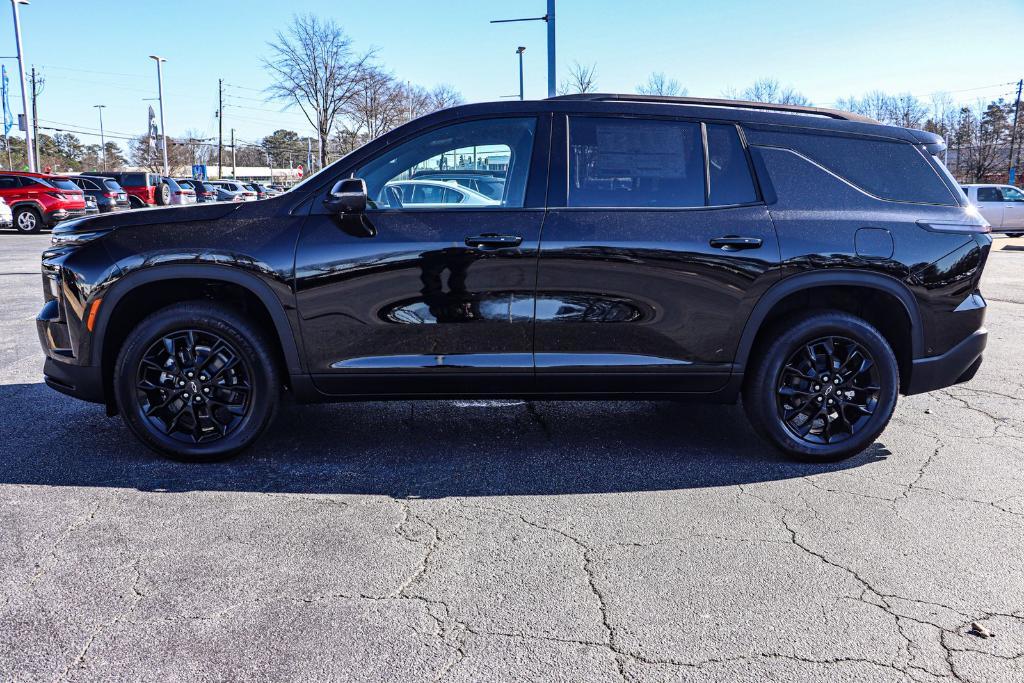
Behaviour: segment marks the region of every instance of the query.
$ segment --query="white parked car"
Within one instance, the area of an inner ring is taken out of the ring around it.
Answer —
[[[169,198],[168,205],[188,205],[195,204],[197,200],[195,191],[190,187],[179,185],[175,179],[168,177],[164,177],[163,182],[168,186],[169,192]]]
[[[394,207],[394,203],[389,200],[389,193],[397,193],[401,206],[429,207],[454,205],[473,206],[493,206],[502,203],[469,188],[464,187],[453,181],[415,180],[390,181],[385,185],[378,200],[381,205]]]
[[[12,210],[5,200],[0,196],[0,227],[5,228],[9,228],[13,226],[13,217]]]
[[[1013,237],[1024,236],[1024,191],[1011,185],[989,184],[970,184],[961,186],[971,204],[977,207],[982,216],[989,222],[993,233],[1006,233]]]

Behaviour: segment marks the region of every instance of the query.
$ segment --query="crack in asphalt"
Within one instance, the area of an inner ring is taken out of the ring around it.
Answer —
[[[87,514],[82,517],[71,522],[57,537],[51,545],[48,556],[45,562],[40,564],[37,570],[30,579],[29,586],[35,586],[39,579],[44,575],[56,564],[59,547],[66,541],[66,539],[78,529],[95,519],[95,517],[102,504],[102,500],[97,500]]]
[[[145,596],[139,589],[142,577],[139,561],[137,559],[132,565],[135,576],[131,586],[132,596],[128,604],[111,619],[101,623],[90,633],[76,658],[64,668],[60,675],[59,680],[64,681],[70,681],[78,670],[82,668],[95,641],[105,632],[123,621],[129,621],[128,618]]]

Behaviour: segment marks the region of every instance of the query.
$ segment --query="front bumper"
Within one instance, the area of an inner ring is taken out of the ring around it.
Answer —
[[[944,353],[937,356],[913,360],[910,376],[904,393],[910,395],[932,391],[968,381],[973,378],[982,361],[982,355],[987,343],[988,332],[982,327]]]
[[[101,371],[99,367],[76,365],[71,354],[67,324],[60,317],[58,301],[52,300],[45,303],[36,319],[37,333],[46,358],[43,370],[45,383],[56,390],[83,400],[101,403],[105,402]]]

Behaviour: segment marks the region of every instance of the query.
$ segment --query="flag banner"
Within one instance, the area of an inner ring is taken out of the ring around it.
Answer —
[[[7,73],[6,65],[2,65],[2,77],[0,77],[0,97],[2,97],[3,116],[4,136],[8,136],[10,131],[14,124],[13,116],[11,110],[9,102],[9,81]]]

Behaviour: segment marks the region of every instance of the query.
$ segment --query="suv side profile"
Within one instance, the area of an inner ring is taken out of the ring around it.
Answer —
[[[938,159],[942,138],[833,110],[734,101],[594,94],[534,101],[456,106],[412,121],[344,157],[282,195],[259,202],[218,203],[73,221],[58,227],[42,260],[45,302],[37,320],[46,382],[58,391],[107,405],[146,446],[169,457],[197,461],[227,458],[252,444],[269,424],[284,390],[298,402],[472,397],[546,399],[693,399],[742,403],[756,431],[785,454],[820,462],[847,457],[868,447],[888,424],[899,394],[916,394],[971,380],[983,359],[986,303],[977,288],[991,244],[988,227]],[[492,204],[406,204],[396,185],[430,169],[449,171],[482,166],[502,176],[502,196]]]
[[[67,183],[73,190],[67,190],[56,186],[47,175],[33,173],[7,171],[0,173],[0,195],[11,207],[13,214],[13,226],[19,232],[29,234],[38,232],[41,228],[54,226],[60,221],[84,216],[86,212],[85,195],[71,183]]]

